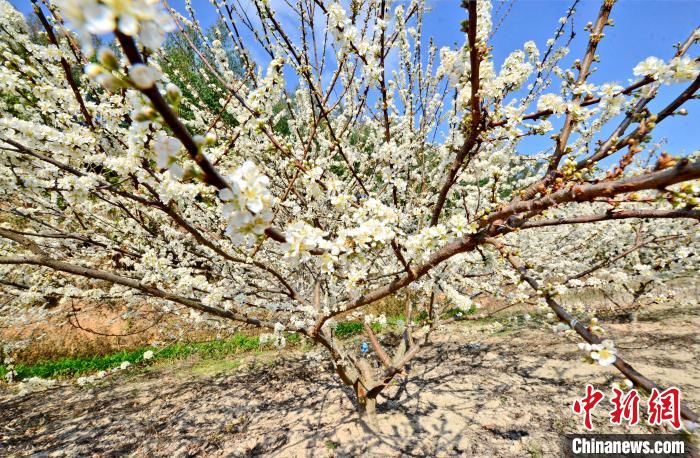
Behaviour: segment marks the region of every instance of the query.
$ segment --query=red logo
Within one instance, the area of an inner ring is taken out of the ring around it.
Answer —
[[[573,409],[574,413],[579,414],[584,413],[584,425],[588,430],[592,430],[591,412],[596,406],[605,396],[603,392],[595,389],[592,385],[588,384],[586,387],[586,396],[580,400],[576,400],[573,405]]]
[[[681,429],[681,394],[679,388],[671,387],[661,392],[656,388],[652,388],[647,404],[648,424],[657,426],[667,422],[675,429]],[[612,408],[609,413],[610,423],[616,425],[621,425],[625,421],[632,425],[640,423],[639,403],[641,398],[637,390],[631,389],[627,393],[615,386],[610,402]],[[605,398],[605,394],[588,383],[586,387],[586,393],[583,398],[575,400],[572,407],[575,414],[583,415],[584,428],[592,430],[591,413],[600,402]]]
[[[664,421],[668,421],[675,429],[681,428],[680,413],[680,390],[675,387],[671,387],[660,393],[656,387],[652,389],[650,398],[648,404],[648,410],[649,416],[648,423],[651,425],[661,425]]]
[[[612,424],[621,425],[623,420],[627,420],[631,426],[639,423],[639,395],[635,389],[630,390],[626,395],[621,389],[613,388],[614,396],[609,403],[613,404],[614,408],[610,413],[610,420]]]

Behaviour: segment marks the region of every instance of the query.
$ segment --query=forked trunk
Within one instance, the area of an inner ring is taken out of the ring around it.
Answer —
[[[377,400],[375,396],[367,396],[367,393],[363,385],[359,381],[354,384],[354,394],[355,392],[358,407],[358,411],[362,419],[372,426],[377,426],[376,407]]]

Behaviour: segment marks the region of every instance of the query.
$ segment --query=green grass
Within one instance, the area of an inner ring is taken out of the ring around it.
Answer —
[[[348,338],[359,334],[363,332],[364,328],[363,322],[355,321],[348,321],[344,322],[341,322],[336,325],[335,332],[335,336],[341,339]],[[375,333],[381,331],[382,326],[378,323],[372,323],[370,326]]]
[[[77,376],[115,368],[125,361],[135,364],[143,361],[144,351],[151,350],[155,353],[152,361],[182,359],[195,355],[204,358],[214,359],[240,353],[257,351],[261,349],[258,337],[241,334],[236,334],[228,339],[191,343],[175,343],[162,348],[142,347],[106,355],[87,357],[68,357],[28,364],[16,364],[15,369],[18,379],[25,379],[33,377],[50,378],[63,378]],[[345,322],[337,324],[336,335],[341,338],[348,338],[363,332],[363,326],[361,322]],[[296,346],[303,342],[299,333],[288,333],[286,337],[288,346]],[[0,380],[4,378],[8,371],[7,367],[0,363]],[[381,326],[377,324],[371,324],[374,331],[379,333]]]
[[[195,355],[204,358],[213,359],[246,352],[252,352],[261,350],[258,337],[241,334],[236,334],[227,339],[192,343],[175,343],[162,348],[142,347],[101,356],[83,357],[68,357],[28,364],[19,364],[14,367],[19,379],[25,379],[33,377],[50,378],[61,378],[78,376],[118,367],[122,362],[127,361],[133,364],[142,362],[144,351],[151,350],[155,353],[152,361],[182,359]],[[363,323],[359,321],[346,321],[336,324],[335,334],[338,338],[345,339],[364,333]],[[297,333],[288,333],[286,337],[288,346],[299,346],[302,342],[302,336]],[[388,326],[395,326],[403,320],[403,316],[387,317]],[[4,378],[8,370],[4,365],[0,364],[0,381]],[[370,327],[377,333],[382,330],[382,325],[373,322]]]
[[[350,321],[348,322],[344,322],[338,323],[335,329],[335,335],[339,338],[345,338],[361,333],[363,330],[363,324],[359,322]]]
[[[32,377],[51,378],[70,377],[109,369],[119,366],[122,362],[127,361],[133,364],[143,361],[144,351],[151,350],[155,353],[152,361],[160,360],[181,359],[194,355],[204,358],[221,358],[228,355],[261,350],[258,337],[241,334],[236,334],[227,339],[204,342],[190,343],[176,343],[159,349],[151,347],[143,347],[102,356],[84,357],[69,357],[27,365],[23,364],[16,365],[17,378],[24,379]],[[295,346],[301,342],[301,335],[291,332],[287,337],[288,345]],[[7,372],[7,368],[0,364],[0,377],[4,377]]]
[[[340,444],[331,440],[326,440],[324,443],[326,447],[330,450],[334,450],[338,448]]]

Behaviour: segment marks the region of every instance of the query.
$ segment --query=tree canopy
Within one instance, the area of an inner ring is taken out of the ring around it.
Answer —
[[[592,82],[599,46],[612,22],[615,1],[602,0],[596,21],[586,25],[587,50],[570,68],[561,65],[569,46],[564,29],[576,13],[570,8],[544,47],[528,40],[496,69],[489,40],[493,30],[489,0],[464,1],[463,44],[439,49],[423,36],[422,19],[430,13],[424,0],[393,4],[385,0],[338,2],[303,0],[295,4],[296,29],[285,28],[271,2],[256,0],[246,9],[237,2],[213,2],[219,22],[207,33],[189,6],[185,14],[154,1],[62,0],[34,4],[43,32],[38,33],[4,0],[0,0],[0,145],[0,290],[6,299],[0,313],[11,324],[45,313],[46,296],[123,301],[136,313],[145,305],[195,320],[213,316],[215,326],[261,327],[281,346],[291,330],[324,346],[341,380],[354,387],[361,405],[371,410],[374,400],[446,320],[445,310],[474,311],[483,295],[552,310],[563,327],[579,334],[589,346],[581,348],[601,364],[613,364],[639,387],[655,386],[625,362],[588,310],[566,310],[556,298],[568,290],[606,285],[615,290],[680,274],[697,275],[700,156],[661,150],[654,128],[686,113],[700,85],[697,45],[700,30],[692,30],[667,56],[647,58],[632,69],[633,83]],[[381,345],[369,324],[383,318],[367,313],[367,307],[392,296],[405,301],[403,336],[394,350]],[[377,368],[333,336],[334,323],[349,318],[363,320]],[[523,140],[551,135],[551,147],[535,155],[521,154]],[[251,38],[269,62],[260,66],[249,52]],[[671,101],[656,112],[649,104],[663,91]],[[686,406],[684,418],[698,419]]]

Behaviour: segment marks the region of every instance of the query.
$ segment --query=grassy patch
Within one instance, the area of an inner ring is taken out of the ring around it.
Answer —
[[[176,343],[159,349],[150,347],[142,347],[101,356],[83,357],[72,357],[40,362],[33,364],[18,364],[15,368],[18,379],[24,379],[32,377],[51,378],[69,377],[111,369],[118,366],[123,362],[127,361],[133,364],[143,361],[144,351],[151,350],[155,353],[152,360],[182,359],[194,355],[204,358],[222,358],[229,355],[245,352],[257,351],[261,349],[258,337],[241,334],[236,334],[230,338],[205,342],[187,343]],[[291,333],[287,335],[288,345],[293,346],[298,345],[301,341],[301,336],[295,333]],[[4,377],[7,372],[7,367],[0,365],[0,377]]]
[[[133,364],[143,359],[143,354],[146,349],[138,349],[130,351],[124,351],[109,355],[101,356],[78,358],[63,358],[53,361],[44,361],[29,365],[18,364],[15,368],[18,378],[23,379],[32,377],[51,378],[63,377],[76,375],[108,369],[119,366],[122,362],[127,361]]]
[[[114,368],[127,361],[133,364],[142,362],[144,352],[151,349],[155,354],[151,361],[181,359],[196,355],[204,359],[223,359],[228,356],[246,352],[262,351],[258,336],[236,334],[229,338],[204,342],[176,343],[160,348],[144,347],[103,355],[71,357],[40,361],[36,363],[16,365],[17,378],[24,379],[32,377],[51,378],[73,377]],[[348,339],[364,333],[364,324],[360,321],[346,321],[336,324],[335,336],[341,339]],[[304,345],[301,347],[304,352],[312,342],[303,338],[299,333],[288,333],[286,337],[288,347]],[[201,368],[202,372],[221,371],[236,367],[240,362],[228,360],[219,367],[208,367],[212,364],[206,364]],[[403,324],[405,317],[401,314],[387,317],[387,326],[391,327]],[[378,334],[384,326],[373,322],[370,327]],[[427,313],[421,312],[413,322],[418,323],[427,318]],[[0,381],[7,374],[7,368],[0,363]],[[450,309],[445,315],[450,316],[456,312]],[[506,332],[506,328],[498,332]]]
[[[330,450],[334,450],[338,448],[340,444],[334,441],[330,440],[326,440],[324,443],[327,449],[328,448]]]
[[[335,332],[335,336],[341,339],[348,338],[361,333],[364,332],[364,326],[362,322],[356,321],[348,321],[344,322],[341,322],[336,325]],[[379,323],[373,323],[369,325],[375,333],[381,331],[382,327]]]
[[[335,331],[335,335],[339,338],[345,338],[361,333],[363,330],[363,324],[359,322],[351,321],[346,322],[341,322],[336,325]]]
[[[33,377],[50,378],[61,378],[78,376],[114,368],[126,361],[133,364],[142,362],[144,351],[151,350],[155,353],[151,361],[164,360],[183,359],[194,355],[207,359],[221,359],[230,355],[261,350],[258,336],[251,336],[243,334],[236,334],[227,339],[209,341],[205,342],[175,343],[162,348],[144,347],[103,355],[58,358],[53,360],[46,360],[30,364],[16,364],[15,369],[18,379],[25,379]],[[348,338],[360,334],[364,331],[362,322],[357,321],[339,323],[336,328],[336,336],[340,338]],[[305,342],[299,333],[288,333],[286,337],[288,347],[297,346]],[[4,378],[8,371],[6,366],[0,364],[0,381]],[[376,332],[380,332],[382,327],[378,323],[374,323],[370,326]],[[216,370],[209,368],[202,368],[203,371]]]
[[[189,372],[197,376],[206,377],[237,369],[242,364],[241,360],[235,359],[221,359],[219,360],[206,360],[199,363],[192,367]]]

